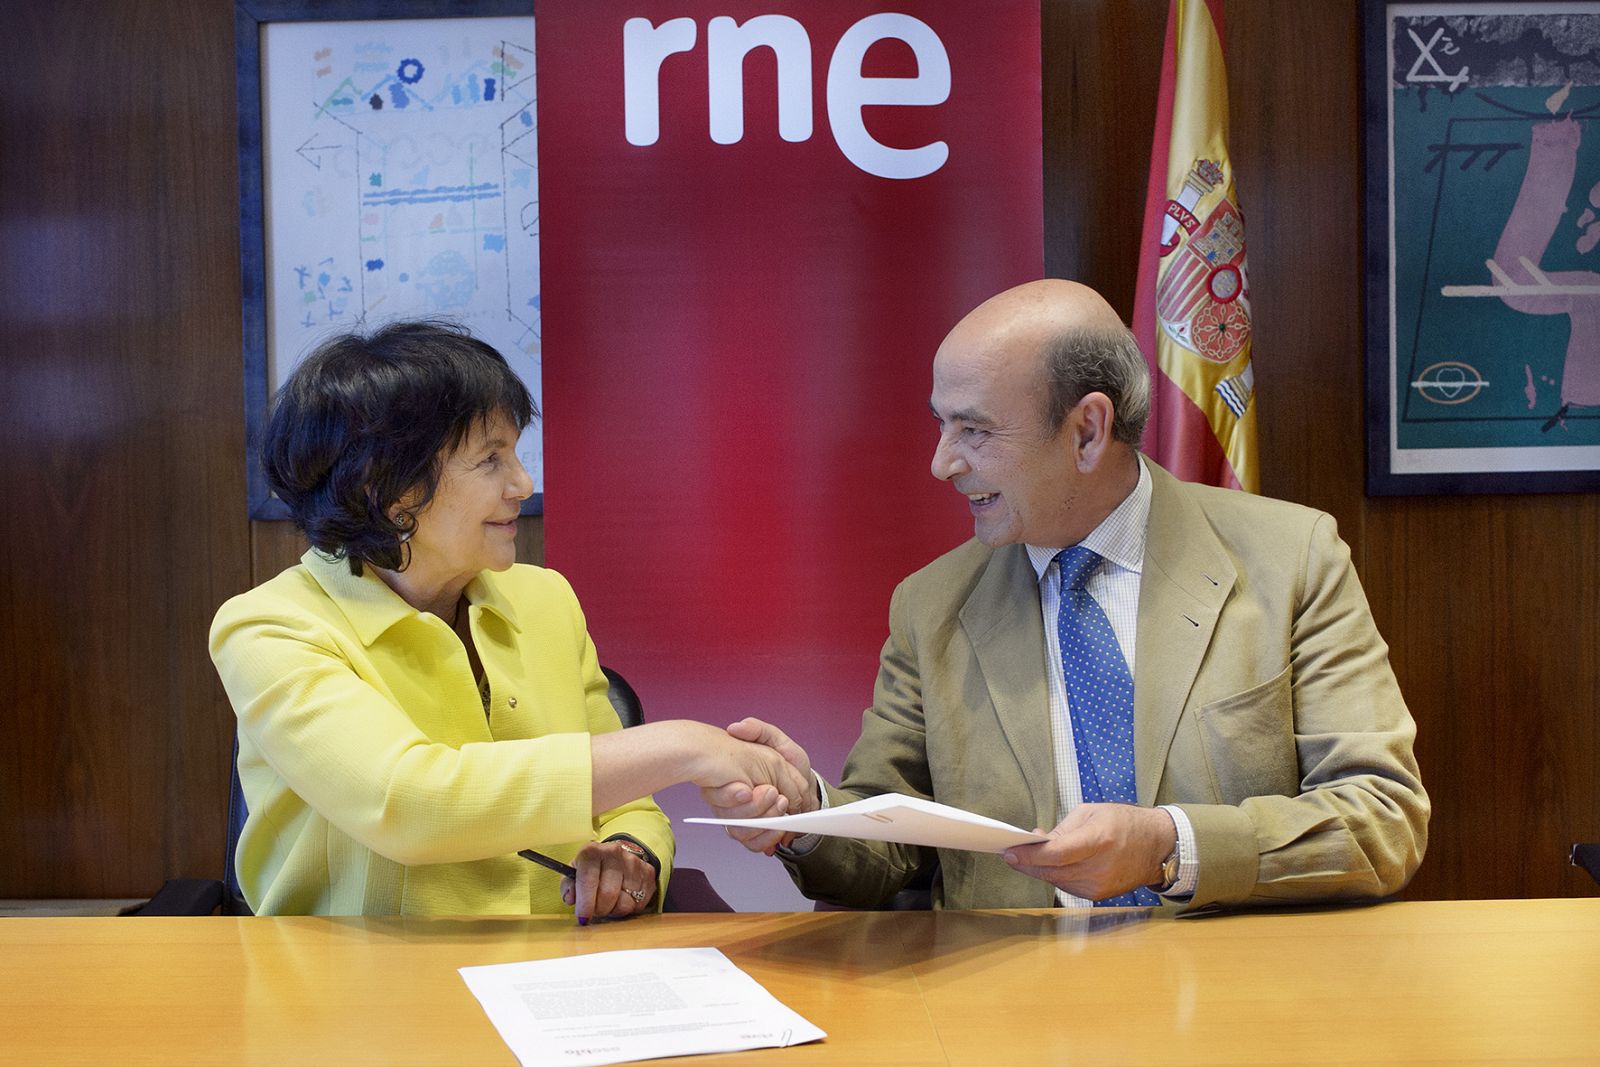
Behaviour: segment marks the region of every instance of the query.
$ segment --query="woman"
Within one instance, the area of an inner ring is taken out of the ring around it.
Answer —
[[[280,392],[263,448],[269,483],[313,546],[298,565],[222,606],[212,626],[210,649],[239,721],[239,769],[250,812],[234,860],[247,901],[260,914],[521,914],[575,910],[579,917],[621,917],[658,907],[674,853],[668,821],[648,794],[685,780],[710,788],[734,782],[774,787],[794,800],[808,784],[774,752],[703,724],[676,720],[621,730],[581,612],[568,583],[553,571],[515,563],[516,518],[533,484],[514,452],[518,436],[537,413],[526,389],[493,348],[446,324],[401,321],[369,335],[347,334],[326,342],[293,373]],[[575,882],[517,857],[526,847],[574,864]]]

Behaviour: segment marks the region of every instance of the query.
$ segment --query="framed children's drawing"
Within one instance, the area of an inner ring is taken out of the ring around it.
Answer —
[[[267,490],[259,456],[271,396],[300,361],[323,337],[400,318],[427,317],[454,320],[502,352],[538,400],[541,362],[533,12],[531,0],[239,0],[236,7],[244,331],[250,512],[253,518],[286,518],[287,512]],[[535,493],[522,507],[526,515],[543,511],[543,449],[537,422],[519,440],[518,455],[535,480]]]

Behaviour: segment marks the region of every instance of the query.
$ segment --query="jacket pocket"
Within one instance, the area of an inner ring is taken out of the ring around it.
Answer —
[[[1198,709],[1202,745],[1221,802],[1236,805],[1248,797],[1268,795],[1292,796],[1299,792],[1300,775],[1294,729],[1294,715],[1291,667],[1286,667],[1275,678],[1234,695],[1205,704]]]

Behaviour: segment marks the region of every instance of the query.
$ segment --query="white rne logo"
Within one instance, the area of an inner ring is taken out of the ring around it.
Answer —
[[[863,106],[930,106],[945,102],[951,90],[949,58],[937,34],[923,21],[900,13],[874,13],[854,23],[839,40],[829,63],[826,92],[829,123],[840,151],[859,169],[886,179],[916,179],[935,172],[946,162],[950,151],[944,140],[909,149],[889,147],[874,139],[862,119]],[[710,137],[716,144],[736,144],[744,134],[743,66],[746,55],[757,47],[769,47],[776,56],[779,134],[785,141],[802,142],[812,137],[812,62],[810,38],[803,26],[790,16],[767,14],[739,23],[727,16],[712,17],[707,26],[707,67]],[[660,69],[667,56],[694,50],[698,31],[694,19],[682,16],[656,25],[638,16],[624,23],[625,135],[630,144],[649,147],[660,138]],[[918,74],[910,78],[875,78],[861,75],[861,63],[872,44],[891,38],[905,42],[915,54]]]

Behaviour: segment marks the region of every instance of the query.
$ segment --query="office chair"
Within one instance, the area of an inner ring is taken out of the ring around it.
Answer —
[[[1574,843],[1571,848],[1569,859],[1570,865],[1582,868],[1600,885],[1600,843]]]
[[[139,916],[210,915],[220,910],[222,915],[253,915],[239,887],[235,865],[237,846],[248,812],[237,767],[238,745],[236,734],[232,754],[227,838],[223,880],[189,879],[169,879],[149,902],[124,913]],[[719,895],[701,870],[690,868],[676,868],[672,871],[662,910],[669,912],[733,912],[733,908]],[[609,684],[608,697],[624,728],[640,725],[643,721],[642,702],[637,693],[619,672],[601,665]]]

